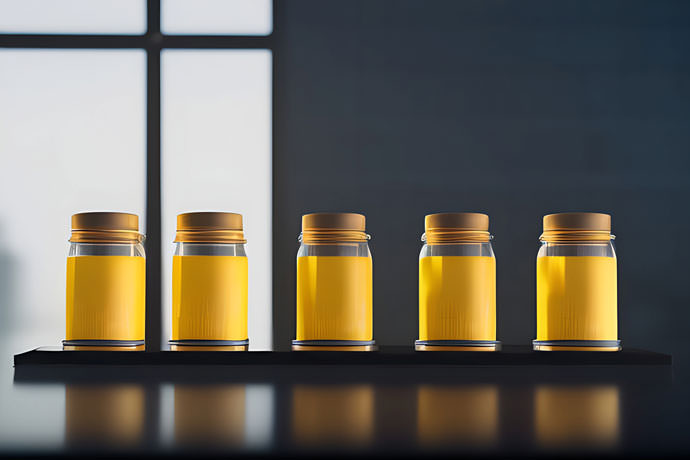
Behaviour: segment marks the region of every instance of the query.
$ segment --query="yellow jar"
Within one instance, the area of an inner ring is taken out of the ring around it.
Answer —
[[[442,213],[427,215],[425,219],[425,233],[422,237],[423,244],[419,260],[419,339],[414,343],[417,351],[494,351],[500,348],[500,342],[496,340],[496,265],[489,231],[489,216],[478,213]]]
[[[540,239],[541,245],[537,258],[537,338],[533,342],[534,349],[541,351],[575,350],[594,351],[620,351],[617,327],[617,268],[610,215],[597,213],[563,213],[543,216],[544,231]]]
[[[173,259],[172,327],[171,350],[181,350],[244,351],[248,346],[248,264],[241,214],[221,212],[195,212],[182,214],[177,217],[176,249]]]
[[[365,218],[362,214],[342,213],[318,213],[303,215],[302,222],[301,244],[297,257],[296,339],[293,343],[293,350],[344,350],[367,351],[373,349],[373,321],[372,260],[367,241],[369,237],[365,232]]]
[[[73,215],[69,254],[67,258],[66,289],[66,336],[63,344],[65,349],[93,349],[140,350],[144,348],[145,332],[145,253],[142,244],[143,236],[138,231],[138,217],[132,214],[109,212],[92,212]]]

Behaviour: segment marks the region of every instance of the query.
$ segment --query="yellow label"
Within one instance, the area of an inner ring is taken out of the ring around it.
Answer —
[[[617,340],[617,284],[616,259],[611,257],[589,256],[547,256],[537,258],[537,340]]]
[[[145,340],[145,261],[144,257],[122,256],[80,256],[67,258],[66,311],[66,340]]]
[[[248,262],[246,257],[234,256],[173,256],[173,317],[172,340],[246,340],[248,336]]]
[[[370,257],[338,256],[306,256],[297,258],[297,340],[356,340],[365,341],[372,340],[372,262]]]
[[[429,256],[420,259],[419,270],[419,340],[496,340],[496,276],[495,261],[494,257],[476,256]]]

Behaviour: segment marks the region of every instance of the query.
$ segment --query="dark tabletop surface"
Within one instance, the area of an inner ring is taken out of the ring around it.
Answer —
[[[406,364],[403,356],[412,356],[410,350],[389,348],[381,351],[398,357],[392,362],[338,364],[338,357],[310,365],[309,358],[259,358],[287,362],[179,365],[169,361],[157,365],[105,364],[22,365],[12,368],[10,354],[0,373],[0,454],[92,454],[187,453],[266,455],[292,453],[302,455],[365,453],[419,455],[437,454],[524,455],[575,455],[592,454],[661,456],[680,454],[690,449],[688,435],[690,407],[688,363],[683,350],[674,355],[674,365],[654,364],[654,359],[639,365],[623,362],[637,353],[628,349],[616,362],[589,363],[544,361],[514,365],[499,362],[489,365],[478,363],[454,364],[437,356],[435,365]]]

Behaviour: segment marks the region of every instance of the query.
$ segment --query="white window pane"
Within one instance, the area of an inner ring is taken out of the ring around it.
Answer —
[[[59,34],[144,34],[147,28],[146,19],[146,0],[0,0],[0,33]]]
[[[142,230],[145,206],[145,56],[143,51],[78,51],[0,50],[0,179],[0,335],[15,333],[34,346],[59,344],[65,334],[65,270],[71,214],[91,210],[112,210],[132,212],[140,216]]]
[[[163,308],[163,341],[170,339],[171,323],[171,269],[177,213],[194,211],[222,211],[237,212],[243,214],[249,261],[249,336],[251,349],[269,349],[272,342],[271,194],[272,178],[271,132],[271,53],[267,50],[195,51],[166,50],[162,57],[162,146]]]
[[[204,34],[208,35],[223,34],[246,35],[269,35],[272,31],[272,4],[270,0],[161,0],[161,27],[164,34]]]

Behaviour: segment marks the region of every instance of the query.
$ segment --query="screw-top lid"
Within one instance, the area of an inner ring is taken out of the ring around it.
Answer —
[[[72,231],[69,241],[79,243],[137,243],[143,240],[143,235],[139,233],[138,216],[134,214],[115,212],[85,212],[72,215],[71,222]]]
[[[365,215],[354,213],[313,213],[302,216],[302,230],[338,230],[365,231]]]
[[[177,230],[174,242],[183,242],[229,244],[242,244],[246,243],[243,230],[242,214],[224,212],[191,212],[177,215]]]
[[[489,227],[489,216],[481,213],[438,213],[425,216],[425,233],[421,239],[428,244],[452,244],[472,242],[487,242],[490,240]]]
[[[608,241],[612,238],[611,231],[611,215],[602,213],[574,212],[551,214],[543,216],[543,233],[540,238],[542,241],[553,242],[580,241]]]
[[[302,216],[302,241],[307,244],[331,243],[344,241],[345,242],[364,242],[368,240],[368,236],[365,232],[365,215],[354,213],[313,213]]]

